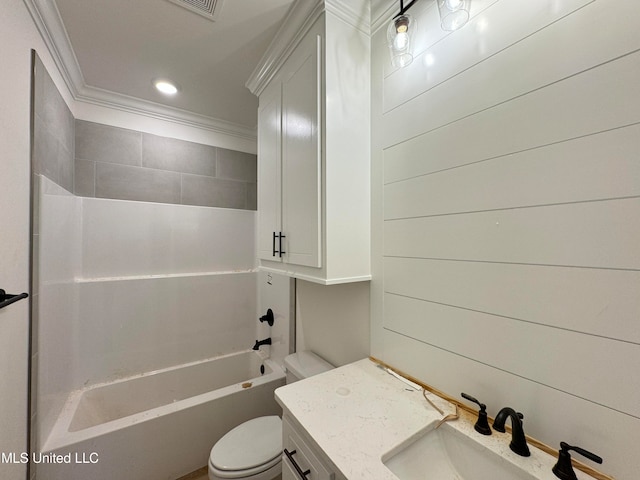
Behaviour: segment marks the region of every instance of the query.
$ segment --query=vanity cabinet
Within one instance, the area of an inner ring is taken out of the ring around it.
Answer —
[[[258,122],[258,196],[257,247],[259,268],[323,284],[370,280],[370,214],[369,35],[358,28],[358,12],[344,12],[345,8],[357,8],[360,1],[336,11],[326,8],[337,1],[298,2],[247,86],[259,97]]]
[[[284,451],[282,461],[282,480],[342,480],[344,477],[335,473],[330,461],[320,449],[312,447],[309,437],[301,431],[301,428],[296,425],[294,419],[285,414],[283,417],[283,445]]]

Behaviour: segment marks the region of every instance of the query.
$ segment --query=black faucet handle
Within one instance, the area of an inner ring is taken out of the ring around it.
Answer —
[[[262,323],[266,321],[267,322],[269,326],[273,326],[274,322],[274,315],[272,309],[268,308],[267,313],[259,318],[259,321]]]
[[[461,396],[464,398],[472,402],[477,404],[482,410],[486,409],[486,405],[481,403],[480,401],[470,395],[463,392],[462,391]]]
[[[465,393],[461,393],[462,397],[472,402],[477,404],[480,408],[478,414],[478,418],[474,427],[477,432],[487,436],[493,434],[489,425],[488,420],[486,409],[486,405],[480,402],[475,398]]]
[[[574,451],[587,458],[599,464],[603,463],[603,459],[600,457],[580,447],[568,445],[566,442],[560,442],[560,446],[561,448],[558,455],[558,461],[552,469],[553,473],[559,478],[563,480],[577,480],[577,477],[572,467],[570,451]]]
[[[572,450],[581,455],[596,463],[601,464],[603,463],[603,459],[597,455],[584,449],[580,447],[574,446],[569,445],[564,442],[561,442],[561,448],[565,448],[566,451]]]

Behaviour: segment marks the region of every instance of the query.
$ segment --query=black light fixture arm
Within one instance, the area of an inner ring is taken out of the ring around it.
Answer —
[[[405,6],[403,0],[400,0],[400,12],[393,18],[397,18],[397,17],[405,14],[413,5],[417,0],[412,0]]]

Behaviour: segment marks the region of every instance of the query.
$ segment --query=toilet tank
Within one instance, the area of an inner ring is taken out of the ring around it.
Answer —
[[[286,372],[286,383],[288,384],[306,378],[310,377],[335,368],[335,367],[313,353],[308,351],[302,351],[291,354],[285,357],[284,361]]]

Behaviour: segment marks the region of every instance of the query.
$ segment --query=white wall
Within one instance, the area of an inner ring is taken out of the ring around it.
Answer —
[[[266,314],[268,308],[272,310],[274,317],[274,326],[269,326],[267,322],[257,322],[257,335],[256,340],[262,340],[266,338],[272,338],[272,345],[268,347],[260,347],[261,351],[268,351],[270,358],[284,367],[284,358],[293,351],[295,341],[293,337],[294,327],[291,322],[295,320],[294,299],[295,291],[294,284],[295,280],[286,276],[262,271],[258,274],[258,308],[257,319]]]
[[[357,282],[339,285],[326,286],[304,281],[296,280],[296,350],[311,350],[333,365],[340,366],[365,358],[369,355],[369,282]]]
[[[461,30],[450,34],[439,29],[436,4],[421,1],[411,10],[420,25],[416,58],[408,68],[393,71],[385,42],[386,24],[372,37],[374,269],[372,288],[372,354],[454,396],[465,390],[487,404],[490,415],[507,405],[525,413],[525,432],[557,448],[561,440],[590,450],[604,457],[603,471],[620,478],[636,478],[640,465],[636,452],[640,437],[640,331],[638,327],[640,281],[638,247],[640,243],[640,95],[640,4],[636,2],[473,0],[473,20]]]
[[[256,211],[93,198],[82,197],[82,277],[86,279],[154,275],[241,271],[255,269],[255,227]]]
[[[79,198],[82,205],[82,271],[78,283],[78,311],[77,339],[72,360],[79,365],[75,388],[126,376],[250,348],[253,344],[256,329],[257,289],[255,266],[255,230],[256,214],[252,211],[92,198]]]
[[[31,48],[40,51],[44,63],[49,67],[53,64],[23,3],[19,0],[3,1],[0,19],[0,55],[3,73],[0,79],[0,145],[2,172],[0,176],[0,205],[3,211],[0,238],[0,287],[11,293],[29,291],[29,244],[30,122]],[[0,426],[0,452],[19,454],[27,450],[28,398],[27,387],[29,312],[29,303],[23,300],[0,311]],[[0,463],[0,477],[7,480],[22,479],[26,478],[26,466],[21,464]],[[52,74],[56,85],[62,85],[59,75]],[[68,99],[68,93],[63,91],[63,96]]]
[[[248,349],[253,346],[256,333],[256,273],[250,271],[191,275],[123,278],[115,280],[83,281],[78,282],[78,320],[72,331],[75,338],[72,351],[66,352],[74,371],[74,389],[168,367]]]

